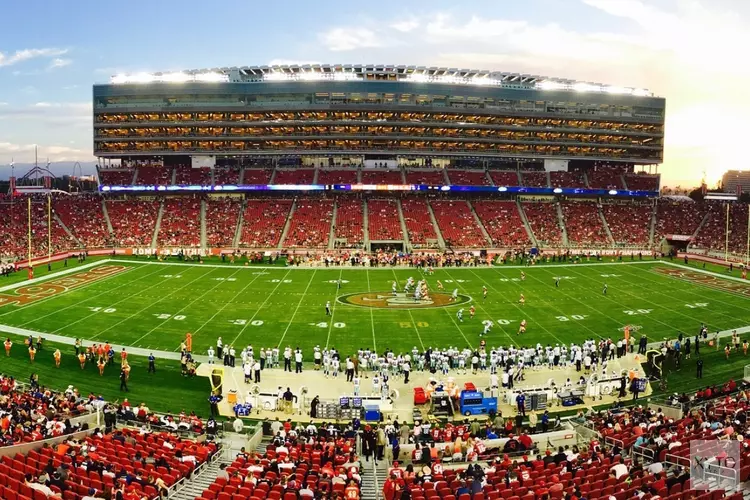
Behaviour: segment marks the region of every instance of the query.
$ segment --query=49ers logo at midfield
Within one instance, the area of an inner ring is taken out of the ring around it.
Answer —
[[[20,287],[9,293],[0,293],[0,307],[11,304],[22,305],[29,304],[50,297],[54,296],[125,271],[131,268],[125,266],[105,265],[90,270],[86,272],[77,273],[59,278],[30,285]]]
[[[458,294],[456,300],[452,300],[452,295],[447,293],[435,292],[430,293],[428,298],[416,299],[412,293],[370,292],[364,293],[356,293],[339,296],[337,300],[341,303],[360,307],[379,308],[406,309],[428,308],[447,307],[466,303],[472,300],[470,296],[463,294]]]

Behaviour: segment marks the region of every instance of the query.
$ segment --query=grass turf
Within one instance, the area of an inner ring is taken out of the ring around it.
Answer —
[[[193,332],[193,352],[202,353],[222,335],[225,345],[264,347],[301,346],[309,362],[313,345],[334,346],[345,355],[360,348],[391,349],[397,352],[416,348],[478,346],[484,320],[495,322],[487,341],[488,346],[568,343],[603,337],[617,338],[623,325],[634,325],[652,341],[673,337],[681,331],[692,337],[703,322],[713,331],[750,325],[749,296],[665,276],[657,270],[674,267],[659,260],[633,264],[605,263],[601,265],[539,265],[522,269],[508,266],[488,268],[443,268],[426,277],[433,291],[439,279],[448,293],[457,287],[460,293],[471,297],[477,316],[469,319],[468,304],[438,308],[407,309],[358,307],[336,301],[340,295],[371,292],[390,293],[392,281],[398,280],[400,290],[408,277],[422,278],[417,269],[317,269],[231,265],[212,258],[204,264],[169,265],[134,259],[119,259],[116,264],[128,267],[128,271],[25,306],[7,305],[0,308],[0,323],[45,333],[175,352],[187,331]],[[138,374],[141,368],[134,365],[132,387],[154,408],[180,410],[180,401],[190,401],[189,407],[203,408],[208,385],[184,379],[163,360],[158,383]],[[741,377],[744,360],[737,355],[727,364],[721,354],[705,352],[704,382],[694,381],[694,365],[689,361],[670,378],[670,391],[687,390],[701,384],[720,383],[732,376]],[[76,365],[58,375],[43,357],[34,367],[43,378],[75,382],[83,392],[91,390],[113,398],[119,397],[117,374],[102,382],[94,368],[83,377]],[[30,371],[26,355],[3,364],[3,371],[25,378]],[[164,382],[168,384],[163,396],[147,390]],[[527,320],[527,334],[516,335],[521,319]],[[62,349],[72,366],[72,345]],[[332,317],[324,315],[327,300],[333,305]],[[465,308],[463,323],[456,318],[457,309]],[[521,292],[526,296],[525,306],[517,303]],[[706,269],[728,274],[725,270],[709,265]],[[482,286],[488,287],[488,298],[482,299]],[[556,276],[561,276],[559,289],[554,286]],[[604,282],[609,286],[606,297],[602,293]],[[142,398],[135,391],[130,399]],[[527,279],[519,279],[523,269]]]

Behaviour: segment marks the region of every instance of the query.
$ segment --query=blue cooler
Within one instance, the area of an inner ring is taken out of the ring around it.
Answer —
[[[378,405],[365,405],[365,421],[375,421],[379,422],[381,418],[381,414]]]

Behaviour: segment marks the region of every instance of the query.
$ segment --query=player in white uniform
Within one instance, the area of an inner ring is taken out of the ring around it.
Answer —
[[[462,308],[458,310],[457,315],[457,319],[460,321],[458,322],[463,322],[463,313],[464,309]]]
[[[457,301],[458,295],[458,288],[457,288],[453,290],[451,298],[452,301]]]
[[[490,331],[492,325],[492,321],[490,320],[486,320],[483,322],[484,328],[482,334],[479,336],[484,336],[488,334]]]
[[[210,345],[207,352],[208,358],[208,363],[210,364],[214,364],[214,357],[215,353],[213,347],[211,346]]]

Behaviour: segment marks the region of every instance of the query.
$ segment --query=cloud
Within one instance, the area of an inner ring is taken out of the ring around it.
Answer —
[[[5,66],[9,66],[29,60],[37,58],[46,58],[60,56],[65,54],[69,51],[67,49],[51,48],[43,48],[39,49],[27,49],[19,50],[11,54],[0,52],[0,67]]]
[[[91,102],[49,102],[41,101],[30,105],[22,106],[0,106],[0,125],[12,123],[21,124],[30,122],[41,126],[46,125],[58,127],[71,126],[77,124],[91,125],[93,111]],[[7,131],[0,129],[0,136]]]
[[[55,58],[50,63],[48,67],[48,69],[55,69],[64,67],[69,65],[73,62],[72,61],[71,59]]]
[[[380,47],[384,45],[381,37],[372,30],[365,28],[348,28],[338,27],[323,33],[319,36],[321,43],[329,50],[335,52],[359,50],[359,49]]]
[[[420,26],[419,21],[413,19],[407,20],[397,22],[390,25],[390,28],[403,33],[408,33],[414,30]]]
[[[91,149],[87,150],[65,146],[55,145],[38,145],[40,154],[42,154],[52,162],[69,161],[88,161],[92,159],[93,155]],[[35,144],[23,144],[7,142],[0,142],[0,164],[8,164],[12,159],[15,163],[30,162],[34,160]]]

